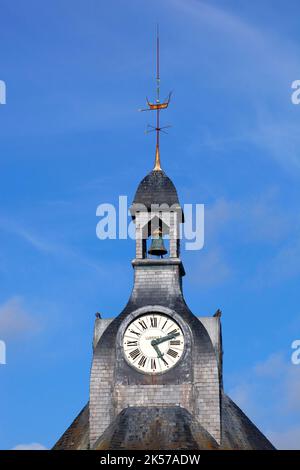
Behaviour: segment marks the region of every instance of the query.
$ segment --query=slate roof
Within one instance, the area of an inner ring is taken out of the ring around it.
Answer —
[[[179,407],[128,407],[120,413],[97,441],[94,448],[98,450],[111,449],[159,449],[163,450],[172,449],[192,449],[207,450],[211,449],[228,450],[275,450],[275,448],[253,423],[229,397],[223,393],[222,398],[222,441],[219,447],[212,436],[202,427],[200,423],[196,422],[188,411]],[[76,450],[88,448],[88,403],[54,446],[53,450]],[[143,438],[143,444],[140,443]]]
[[[169,407],[129,407],[123,410],[115,419],[95,444],[93,450],[119,450],[123,449],[138,450],[152,450],[169,449],[179,450],[198,449],[202,450],[207,449],[218,449],[218,444],[214,439],[199,423],[195,421],[190,413],[185,409],[178,406],[173,406]]]
[[[87,403],[77,416],[69,427],[57,442],[53,448],[53,450],[84,450],[88,449],[89,445],[89,403]]]
[[[143,178],[138,187],[134,199],[133,204],[143,204],[149,211],[152,204],[168,204],[168,206],[177,205],[179,206],[179,201],[176,188],[170,178],[161,170],[152,170],[147,176]]]
[[[222,400],[222,437],[221,450],[276,450],[270,442],[254,424],[244,413],[228,396],[223,393]]]

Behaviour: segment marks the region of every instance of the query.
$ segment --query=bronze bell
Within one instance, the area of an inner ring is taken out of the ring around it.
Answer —
[[[160,228],[153,232],[153,235],[150,249],[148,250],[148,254],[162,257],[163,255],[167,254],[167,249],[165,248],[162,236],[162,232]]]

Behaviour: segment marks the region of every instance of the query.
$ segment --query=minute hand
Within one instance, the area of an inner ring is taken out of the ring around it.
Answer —
[[[164,337],[160,338],[157,339],[152,341],[151,343],[153,346],[156,345],[160,344],[164,342],[172,339],[180,335],[180,333],[171,333],[173,334],[169,334]]]

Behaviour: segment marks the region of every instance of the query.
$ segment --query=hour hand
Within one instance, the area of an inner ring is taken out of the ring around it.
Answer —
[[[157,353],[157,357],[160,358],[164,357],[163,356],[163,352],[162,354],[161,352],[157,345],[155,344],[154,343],[155,340],[153,340],[152,339],[151,344],[156,352]]]

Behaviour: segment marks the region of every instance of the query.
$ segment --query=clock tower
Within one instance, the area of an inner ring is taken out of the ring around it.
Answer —
[[[138,187],[131,209],[131,214],[135,221],[136,235],[136,255],[132,263],[134,271],[134,283],[132,292],[127,305],[120,315],[111,322],[95,345],[90,384],[90,445],[93,446],[122,410],[141,407],[172,408],[184,409],[194,417],[209,432],[216,442],[220,443],[221,429],[220,407],[222,350],[217,332],[220,328],[218,317],[212,318],[211,323],[217,337],[214,345],[205,326],[190,310],[184,300],[182,289],[182,280],[184,269],[179,254],[179,225],[183,218],[176,190],[172,182],[160,168],[152,171],[143,179]],[[167,236],[169,244],[168,254],[162,255],[150,255],[152,245],[155,240],[167,251],[164,244]]]
[[[135,257],[132,262],[134,277],[133,288],[127,304],[118,316],[112,319],[96,317],[93,342],[93,355],[90,379],[90,394],[88,403],[53,448],[56,449],[273,449],[272,445],[223,391],[221,316],[219,309],[214,316],[199,316],[190,310],[184,299],[182,283],[185,272],[180,256],[180,224],[184,223],[184,216],[174,184],[161,168],[159,139],[160,135],[160,111],[168,107],[170,96],[163,103],[159,97],[159,65],[157,61],[157,99],[152,103],[147,101],[148,109],[156,111],[156,143],[154,168],[139,184],[130,210],[135,226]],[[157,38],[157,58],[159,44]]]

